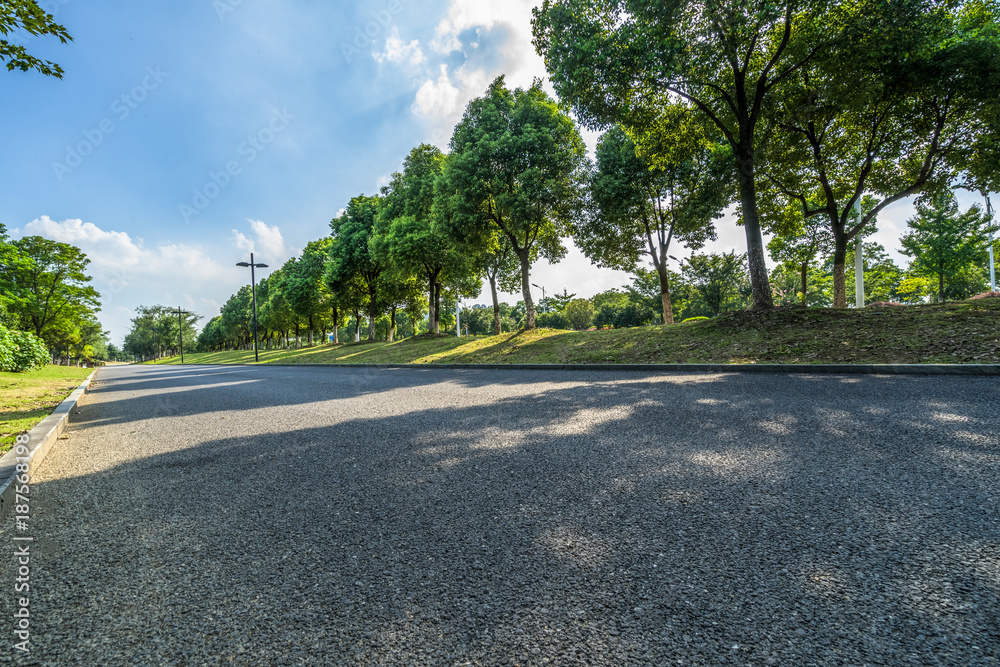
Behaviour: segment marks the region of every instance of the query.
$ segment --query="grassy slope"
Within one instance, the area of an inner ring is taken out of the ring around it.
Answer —
[[[26,432],[39,423],[91,374],[94,370],[73,367],[47,366],[39,370],[27,373],[0,373],[0,453],[9,451],[17,435]]]
[[[490,337],[455,338],[423,336],[393,343],[324,345],[307,349],[261,352],[261,363],[743,363],[1000,363],[1000,298],[955,303],[856,310],[811,309],[783,309],[767,313],[737,312],[714,320],[677,325],[583,332],[541,330]],[[185,363],[253,363],[253,351],[185,355]],[[177,357],[159,363],[178,363]]]

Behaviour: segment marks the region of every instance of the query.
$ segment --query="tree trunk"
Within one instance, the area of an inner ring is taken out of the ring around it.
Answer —
[[[772,295],[765,261],[764,246],[759,223],[759,214],[757,205],[753,149],[739,148],[738,153],[737,176],[739,187],[743,221],[747,243],[747,253],[752,291],[754,310],[765,310],[773,308]]]
[[[354,310],[355,323],[354,342],[359,344],[360,340],[360,313],[358,309]]]
[[[657,265],[657,270],[660,283],[662,308],[663,312],[664,324],[675,324],[672,308],[672,304],[669,289],[669,281],[665,265],[661,263]]]
[[[397,326],[396,321],[396,317],[397,307],[393,305],[390,312],[390,325],[388,335],[388,342],[394,342],[395,335]]]
[[[943,270],[939,275],[939,302],[944,304],[945,300],[945,286],[944,275]]]
[[[500,312],[496,284],[496,275],[491,274],[489,276],[494,316],[494,321],[493,325],[494,331],[494,335],[502,335],[501,327]]]
[[[433,329],[435,334],[440,333],[441,300],[441,282],[435,282],[435,293],[434,300],[435,298],[434,311],[434,322]]]
[[[339,309],[335,307],[332,310],[333,334],[333,344],[339,344]]]
[[[530,258],[528,249],[524,249],[517,252],[519,259],[521,271],[522,285],[522,291],[526,309],[525,324],[525,330],[531,330],[536,328],[536,314],[530,291]]]
[[[376,294],[370,294],[369,315],[369,329],[367,338],[368,342],[375,342],[375,324],[377,309]]]
[[[296,319],[295,328],[295,348],[298,349],[300,348],[300,326],[298,321]]]
[[[308,321],[309,323],[309,333],[308,335],[309,345],[311,348],[314,344],[314,324],[313,317],[311,314]]]
[[[801,270],[801,287],[802,295],[801,300],[803,308],[807,305],[807,290],[808,268],[808,262],[803,262]]]

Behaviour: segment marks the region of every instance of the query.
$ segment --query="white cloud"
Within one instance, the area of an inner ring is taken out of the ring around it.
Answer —
[[[151,248],[146,246],[142,239],[133,239],[126,232],[106,231],[92,223],[76,219],[57,221],[43,215],[15,232],[13,236],[36,235],[79,247],[91,261],[87,273],[93,277],[92,285],[101,293],[102,312],[100,316],[103,325],[110,330],[113,342],[120,343],[130,328],[130,319],[138,305],[181,305],[209,317],[217,313],[217,307],[210,311],[196,308],[200,305],[191,295],[199,295],[209,291],[215,296],[226,298],[240,283],[243,274],[215,260],[200,247],[181,243],[163,243]],[[173,294],[183,294],[183,303],[173,303]]]
[[[384,52],[377,52],[372,55],[378,63],[382,64],[387,62],[398,64],[406,62],[412,66],[417,66],[424,62],[426,58],[417,39],[405,44],[400,37],[398,28],[392,28],[386,40],[386,47]]]
[[[259,220],[248,219],[251,229],[251,237],[235,229],[232,230],[232,241],[237,248],[248,253],[254,252],[261,261],[267,261],[275,265],[282,263],[293,254],[286,245],[281,232],[277,226],[270,226]]]
[[[425,118],[438,119],[444,117],[451,117],[460,109],[459,102],[460,91],[451,83],[447,65],[443,64],[440,67],[440,75],[436,81],[429,79],[423,83],[417,93],[413,107],[413,111],[418,115]]]

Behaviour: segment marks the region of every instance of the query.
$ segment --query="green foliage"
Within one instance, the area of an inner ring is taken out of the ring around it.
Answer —
[[[52,36],[57,38],[64,44],[73,39],[62,25],[55,23],[53,16],[44,11],[36,0],[3,0],[0,4],[0,34],[6,36],[16,32],[22,32],[34,37],[43,36]],[[38,58],[30,54],[24,45],[17,44],[5,39],[0,39],[0,62],[5,63],[7,71],[19,70],[25,72],[32,70],[61,79],[64,71],[58,64]]]
[[[594,316],[594,307],[591,301],[584,299],[572,299],[566,306],[563,312],[567,320],[570,327],[575,330],[586,330],[593,324]]]
[[[136,310],[136,315],[132,320],[132,327],[125,339],[122,353],[130,357],[137,357],[141,359],[151,359],[170,354],[178,354],[182,342],[186,353],[197,349],[218,349],[203,345],[209,336],[222,334],[217,325],[209,324],[199,337],[196,333],[196,325],[202,316],[191,313],[178,313],[177,309],[158,305],[149,307],[139,306]],[[232,297],[223,308],[223,312],[232,315]],[[212,322],[224,320],[222,316],[215,318]]]
[[[653,310],[641,304],[631,303],[621,305],[606,303],[600,309],[594,318],[595,327],[602,328],[609,325],[615,328],[626,328],[644,326],[652,323],[655,315]]]
[[[80,249],[69,244],[52,241],[38,236],[27,236],[10,244],[0,283],[8,300],[8,309],[18,329],[31,331],[53,349],[65,349],[78,344],[88,344],[104,335],[98,323],[95,334],[89,324],[95,321],[96,313],[99,309],[99,293],[89,285],[92,278],[85,273],[90,261]]]
[[[535,310],[530,291],[530,264],[536,252],[554,262],[566,254],[560,235],[577,216],[582,206],[587,149],[574,123],[543,90],[540,81],[528,89],[507,90],[502,76],[492,83],[485,96],[471,101],[455,129],[451,142],[452,153],[446,162],[439,186],[437,223],[446,234],[473,254],[483,253],[495,244],[495,235],[502,235],[509,243],[520,264],[527,328],[535,327]]]
[[[685,105],[674,104],[666,109],[656,133],[641,136],[641,147],[618,125],[600,138],[597,150],[597,167],[590,177],[591,209],[573,228],[574,240],[584,253],[599,265],[633,272],[644,255],[665,279],[660,282],[660,293],[669,294],[666,265],[672,242],[676,238],[694,250],[702,247],[706,240],[715,238],[713,220],[718,217],[731,198],[731,180],[727,152],[711,142]],[[664,308],[664,321],[673,321],[668,302],[657,297],[657,309]]]
[[[744,255],[738,255],[733,251],[729,253],[702,255],[694,255],[688,260],[684,268],[685,277],[689,280],[714,316],[726,311],[743,307],[746,303],[748,278],[745,263],[746,259]]]
[[[818,54],[832,47],[837,37],[827,14],[828,3],[821,0],[794,2],[694,2],[690,0],[613,0],[597,3],[586,0],[547,0],[533,11],[534,45],[544,59],[556,91],[586,125],[593,128],[619,124],[639,136],[655,128],[677,96],[694,106],[705,121],[713,125],[729,145],[740,195],[756,307],[765,308],[772,306],[758,217],[755,171],[762,143],[765,108],[797,70]]]
[[[706,321],[710,320],[711,318],[704,316],[695,316],[697,317],[692,317],[684,319],[681,323],[689,323],[693,322]]]
[[[0,372],[24,372],[40,368],[50,361],[49,353],[43,341],[29,332],[10,330],[0,324]]]
[[[999,103],[994,91],[1000,83],[1000,46],[995,19],[984,16],[971,22],[962,16],[963,8],[977,3],[951,4],[917,0],[911,2],[879,3],[876,11],[845,13],[835,17],[852,36],[833,50],[817,56],[783,87],[774,107],[775,121],[782,131],[774,132],[768,168],[773,200],[794,202],[806,216],[824,220],[834,240],[834,306],[845,307],[850,283],[844,275],[850,264],[848,243],[859,235],[871,234],[876,216],[889,205],[908,196],[941,189],[970,166],[969,148],[982,143],[989,129],[983,118],[996,118]],[[974,180],[984,186],[989,182],[984,162]],[[865,194],[860,219],[854,212],[854,204]],[[991,172],[999,171],[995,161]]]
[[[537,327],[555,329],[563,329],[565,330],[573,328],[567,316],[562,311],[552,311],[550,312],[540,313],[537,318]]]
[[[989,234],[996,229],[976,206],[963,213],[959,211],[958,203],[950,192],[944,192],[916,202],[917,214],[906,222],[911,230],[901,238],[902,253],[914,259],[909,270],[917,275],[936,279],[938,286],[937,297],[940,302],[950,298],[965,298],[982,290],[982,285],[969,284],[968,276],[963,280],[956,280],[963,272],[967,273],[967,265],[978,261],[985,262]]]

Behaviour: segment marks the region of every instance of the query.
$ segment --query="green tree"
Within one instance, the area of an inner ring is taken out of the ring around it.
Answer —
[[[463,256],[457,252],[451,239],[435,222],[435,187],[445,163],[445,155],[436,147],[423,144],[412,150],[405,160],[402,173],[393,174],[391,181],[382,191],[383,205],[380,211],[373,247],[375,254],[392,266],[401,285],[408,284],[405,273],[420,274],[427,286],[431,333],[440,333],[439,307],[441,284],[447,280],[447,274],[469,270]]]
[[[904,276],[904,271],[891,258],[881,244],[869,241],[864,243],[862,253],[864,272],[865,303],[898,301],[898,288]],[[855,270],[852,262],[846,276],[848,302],[855,298]]]
[[[758,210],[757,173],[766,127],[765,109],[781,86],[816,55],[833,47],[840,35],[828,28],[838,23],[830,20],[828,7],[838,8],[822,0],[751,1],[713,0],[698,2],[691,0],[547,0],[532,12],[536,51],[543,57],[559,97],[572,106],[584,124],[594,129],[619,124],[640,135],[654,132],[664,110],[678,97],[693,105],[721,133],[730,147],[741,204],[755,308],[771,308],[772,304]]]
[[[936,193],[928,199],[918,200],[916,204],[917,214],[907,221],[910,230],[901,239],[902,253],[913,258],[910,269],[915,275],[935,278],[937,282],[937,299],[942,302],[947,299],[946,287],[950,281],[959,276],[968,265],[985,259],[989,233],[996,230],[978,207],[974,206],[964,213],[960,212],[958,204],[951,192]]]
[[[833,238],[834,307],[847,307],[846,274],[850,241],[873,231],[875,219],[884,208],[904,198],[946,185],[966,162],[967,148],[977,144],[986,127],[981,120],[999,105],[994,91],[1000,83],[1000,47],[995,16],[979,14],[973,19],[960,6],[953,12],[946,3],[917,0],[909,2],[883,2],[864,22],[866,29],[843,43],[837,51],[820,56],[803,66],[775,102],[775,119],[781,131],[773,134],[768,171],[773,190],[799,203],[805,216],[824,218]],[[860,218],[855,212],[855,203],[862,201]]]
[[[63,44],[73,40],[65,28],[54,21],[54,17],[43,10],[35,0],[1,0],[0,5],[0,33],[5,37],[13,33],[22,32],[32,36],[54,36]],[[31,55],[25,46],[13,43],[7,39],[0,39],[0,62],[5,63],[7,71],[19,70],[25,72],[34,70],[44,75],[62,78],[64,71],[58,64]]]
[[[586,159],[586,148],[573,120],[543,91],[540,80],[527,89],[507,90],[502,75],[492,83],[484,96],[470,102],[462,119],[455,128],[451,143],[452,154],[446,162],[442,180],[442,191],[449,214],[438,218],[448,234],[465,246],[480,252],[491,245],[494,233],[502,234],[509,242],[520,263],[522,292],[526,306],[525,328],[535,328],[535,309],[530,290],[530,266],[534,251],[554,262],[566,253],[560,236],[582,208]]]
[[[3,268],[9,272],[3,280],[12,287],[8,294],[13,302],[9,307],[18,320],[22,329],[30,330],[52,348],[63,342],[84,320],[93,319],[99,308],[100,294],[88,284],[93,280],[85,273],[90,261],[80,249],[69,244],[52,241],[38,236],[29,236],[11,243],[19,257],[16,262]]]
[[[643,137],[648,144],[640,149],[621,127],[616,126],[601,137],[597,149],[597,166],[590,179],[592,211],[573,227],[574,240],[585,254],[600,265],[631,272],[635,270],[642,256],[650,260],[660,279],[660,305],[665,323],[673,323],[667,264],[672,242],[675,238],[693,249],[700,249],[706,240],[715,238],[713,220],[720,216],[730,197],[728,165],[718,156],[726,152],[711,144],[687,107],[673,104],[666,112],[666,129],[653,136]]]
[[[741,297],[744,286],[748,281],[745,257],[732,251],[728,253],[701,255],[693,255],[685,264],[683,270],[697,290],[714,316],[741,305]]]
[[[590,300],[577,298],[570,301],[566,306],[564,313],[570,325],[574,330],[586,330],[592,325],[594,317],[594,309]]]
[[[326,292],[325,278],[330,249],[333,242],[332,238],[324,238],[307,243],[301,257],[288,260],[282,268],[281,295],[293,313],[298,317],[308,322],[309,346],[313,345],[317,322],[322,315],[331,308]]]
[[[498,299],[498,288],[504,292],[513,293],[518,289],[520,280],[520,268],[518,258],[508,237],[496,231],[490,237],[488,242],[474,257],[473,261],[475,270],[486,278],[490,286],[493,310],[493,335],[500,335],[502,331],[503,317],[501,305]],[[536,252],[531,257],[532,263],[538,257]]]
[[[379,313],[378,289],[380,278],[388,267],[388,263],[372,251],[372,244],[381,198],[362,195],[351,199],[344,214],[332,221],[333,242],[330,246],[330,261],[328,267],[327,283],[351,284],[352,279],[360,280],[364,284],[369,320],[368,341],[375,341],[375,321]],[[356,334],[360,323],[356,316]]]
[[[790,203],[773,211],[769,227],[777,234],[768,244],[768,249],[772,259],[798,274],[800,282],[798,293],[803,306],[809,305],[809,284],[810,270],[815,268],[817,257],[829,253],[833,247],[833,240],[825,219],[815,216],[804,217],[801,207],[796,203]]]

